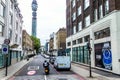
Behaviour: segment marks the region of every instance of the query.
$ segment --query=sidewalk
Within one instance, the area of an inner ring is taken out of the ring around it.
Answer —
[[[72,63],[71,70],[76,73],[82,76],[87,80],[120,80],[120,76],[110,73],[107,73],[103,71],[100,71],[104,74],[109,74],[107,75],[112,74],[108,77],[109,76],[104,76],[97,73],[96,74],[97,70],[95,73],[95,69],[93,72],[92,70],[92,74],[93,78],[90,78],[89,75],[89,70],[88,70],[84,68],[82,68],[82,66],[78,64],[74,63]]]
[[[0,71],[0,80],[6,80],[12,76],[13,76],[14,72],[15,73],[26,64],[32,60],[34,58],[30,58],[28,62],[26,59],[16,63],[17,64],[14,64],[10,66],[9,65],[7,72],[8,70],[7,75],[6,77],[5,74],[6,69],[5,68],[1,70]]]

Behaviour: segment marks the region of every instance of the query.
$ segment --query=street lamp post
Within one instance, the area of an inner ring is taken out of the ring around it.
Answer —
[[[91,53],[92,47],[91,49],[90,39],[87,44],[87,48],[89,53],[89,77],[92,77],[91,64]]]

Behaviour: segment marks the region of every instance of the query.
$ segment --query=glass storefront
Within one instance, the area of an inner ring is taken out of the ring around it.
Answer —
[[[75,48],[71,49],[73,50],[72,53],[72,61],[75,61]]]
[[[89,63],[89,57],[88,50],[86,46],[84,46],[84,63],[87,64]]]
[[[80,47],[81,51],[80,50],[81,57],[81,61],[80,59],[81,63],[84,63],[84,53],[83,46]]]
[[[112,58],[111,47],[111,43],[109,42],[105,42],[103,43],[95,44],[95,66],[102,68],[109,69],[107,70],[112,70]]]
[[[78,47],[76,47],[76,54],[75,59],[76,57],[76,61],[77,63],[79,58],[78,55]]]
[[[88,49],[87,51],[86,46],[78,46],[80,47],[75,47],[71,50],[73,50],[72,55],[72,61],[77,62],[88,64],[89,62],[88,58],[89,59]]]

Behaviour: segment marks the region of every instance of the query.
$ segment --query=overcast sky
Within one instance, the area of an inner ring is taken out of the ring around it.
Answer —
[[[59,29],[59,28],[66,27],[66,0],[36,0],[38,4],[37,15],[37,37],[40,38],[42,46],[43,45],[44,45],[47,39],[49,39],[49,35],[54,32],[56,33]],[[18,0],[20,11],[21,9],[21,14],[23,15],[24,27],[22,28],[26,29],[26,30],[31,36],[32,22],[31,24],[32,20],[32,11],[31,6],[32,0]]]

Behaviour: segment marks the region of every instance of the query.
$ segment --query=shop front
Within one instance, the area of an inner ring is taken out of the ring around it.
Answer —
[[[72,58],[73,60],[72,61],[86,64],[89,64],[89,55],[88,50],[86,46],[80,46],[78,47],[74,47],[73,49]]]
[[[98,67],[103,68],[108,70],[112,70],[112,58],[111,47],[111,43],[109,42],[105,42],[103,43],[95,44],[95,66]]]

